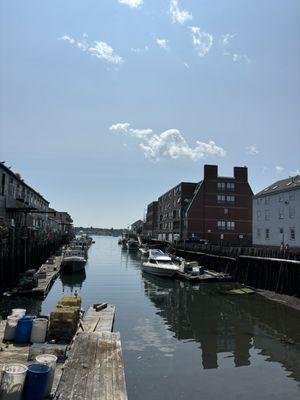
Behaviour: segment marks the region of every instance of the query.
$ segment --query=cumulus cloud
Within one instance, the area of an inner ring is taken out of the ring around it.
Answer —
[[[177,0],[171,0],[170,3],[170,7],[169,9],[173,24],[174,23],[178,23],[182,25],[189,20],[192,20],[193,18],[192,14],[187,11],[188,10],[180,9],[180,8]]]
[[[248,146],[247,145],[246,150],[247,154],[252,155],[257,155],[259,152],[257,148],[256,144],[253,144]]]
[[[131,8],[136,8],[140,7],[143,3],[143,0],[118,0],[119,3],[125,5],[129,6]]]
[[[279,173],[283,172],[284,168],[281,166],[275,166],[275,169],[277,173]]]
[[[133,129],[129,123],[118,123],[111,126],[109,129],[115,133],[128,134],[143,141],[139,145],[143,152],[145,157],[153,161],[158,161],[162,159],[172,159],[187,158],[193,161],[196,161],[209,155],[218,156],[226,156],[226,151],[221,147],[217,146],[214,141],[209,141],[208,143],[200,141],[196,141],[196,145],[194,147],[190,147],[186,140],[180,131],[176,129],[170,129],[158,134],[154,134],[152,129]]]
[[[58,39],[62,40],[76,47],[82,51],[87,53],[97,58],[105,61],[112,64],[119,65],[123,62],[123,58],[116,54],[112,47],[103,41],[95,41],[91,44],[89,44],[87,39],[88,35],[83,33],[82,39],[77,41],[66,34]]]
[[[168,48],[168,41],[166,39],[160,38],[156,38],[155,40],[158,46],[164,49],[165,50],[169,49]]]
[[[192,34],[192,36],[193,44],[199,56],[203,57],[207,54],[208,54],[213,44],[213,36],[210,34],[206,32],[201,31],[200,27],[193,26],[189,27],[189,28]]]

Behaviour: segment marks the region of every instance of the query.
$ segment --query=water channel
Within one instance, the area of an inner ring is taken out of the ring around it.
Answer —
[[[85,274],[60,277],[54,284],[47,298],[43,301],[5,297],[0,301],[0,315],[6,316],[12,307],[26,307],[32,313],[49,313],[62,295],[77,291],[82,298],[84,309],[94,302],[109,302],[116,305],[115,331],[120,331],[121,335],[128,395],[129,400],[175,400],[180,399],[269,400],[300,400],[300,322],[299,313],[281,304],[269,301],[258,295],[230,295],[226,293],[226,284],[191,285],[187,282],[154,277],[142,273],[140,267],[141,261],[138,254],[122,251],[114,237],[94,237],[95,242],[90,249]],[[287,338],[296,343],[287,344]]]

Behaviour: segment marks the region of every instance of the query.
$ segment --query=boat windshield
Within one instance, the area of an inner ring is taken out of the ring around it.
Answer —
[[[171,260],[158,260],[160,259],[156,260],[159,264],[170,264],[168,265],[173,264]]]

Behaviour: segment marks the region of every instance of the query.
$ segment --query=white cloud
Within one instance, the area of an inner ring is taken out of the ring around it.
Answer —
[[[147,52],[149,49],[148,45],[143,46],[145,47],[139,48],[131,48],[131,51],[135,53],[140,53]]]
[[[223,47],[223,56],[227,56],[231,58],[233,62],[240,62],[244,61],[249,65],[250,61],[249,57],[245,54],[241,54],[232,52],[230,49],[231,45],[231,40],[237,35],[235,34],[230,34],[228,33],[221,36],[221,40],[220,41]]]
[[[160,39],[161,38],[156,38],[155,40],[158,46],[166,50],[168,49],[168,42],[167,40],[162,38]]]
[[[277,173],[279,173],[283,172],[284,168],[281,166],[275,166],[275,169]]]
[[[129,123],[119,123],[111,126],[109,129],[116,133],[128,134],[139,139],[143,139],[143,142],[139,144],[146,158],[154,161],[158,161],[162,159],[171,159],[188,158],[193,161],[196,161],[203,158],[208,155],[219,156],[225,156],[226,152],[224,149],[216,145],[215,141],[209,141],[208,143],[197,141],[195,147],[190,147],[184,137],[178,129],[170,129],[159,134],[154,134],[152,129],[132,129]]]
[[[112,64],[120,65],[123,61],[122,57],[118,55],[114,52],[113,48],[103,41],[95,41],[90,45],[87,40],[88,35],[83,33],[82,40],[78,41],[66,35],[65,35],[58,39],[65,41],[78,48],[82,51],[86,52],[93,56]]]
[[[246,150],[247,154],[252,155],[257,155],[259,152],[257,148],[256,144],[251,144],[253,145],[246,146]]]
[[[200,28],[195,26],[188,27],[192,33],[193,44],[199,56],[203,57],[207,54],[208,54],[213,44],[213,37],[210,33],[202,32]]]
[[[222,45],[226,47],[227,46],[229,46],[231,39],[232,39],[237,35],[235,34],[230,34],[228,33],[221,36],[221,41]]]
[[[109,129],[114,132],[117,133],[129,134],[130,135],[137,138],[142,139],[146,138],[149,135],[153,134],[153,133],[152,129],[135,129],[131,128],[129,123],[118,123],[113,125],[109,128]]]
[[[118,0],[119,3],[125,5],[129,6],[131,8],[136,8],[140,7],[143,3],[143,0]]]
[[[188,10],[181,9],[179,8],[178,1],[176,0],[171,0],[170,3],[170,7],[169,9],[173,24],[174,23],[178,23],[182,25],[189,20],[192,20],[193,18],[192,14],[187,11]]]

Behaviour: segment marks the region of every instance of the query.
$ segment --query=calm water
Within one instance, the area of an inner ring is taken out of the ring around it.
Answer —
[[[116,313],[115,330],[121,333],[128,394],[130,400],[157,400],[198,399],[205,400],[262,399],[295,400],[300,399],[300,314],[281,305],[267,300],[257,295],[236,296],[225,294],[226,286],[209,284],[202,286],[154,277],[142,274],[138,254],[123,252],[117,244],[117,239],[109,237],[95,237],[96,242],[90,249],[86,273],[75,277],[66,277],[58,279],[44,302],[6,298],[0,302],[0,311],[4,316],[12,306],[25,306],[32,312],[50,313],[60,296],[77,290],[82,297],[84,309],[94,302],[110,302],[116,305]],[[287,345],[284,340],[285,335],[295,341],[295,345]]]

